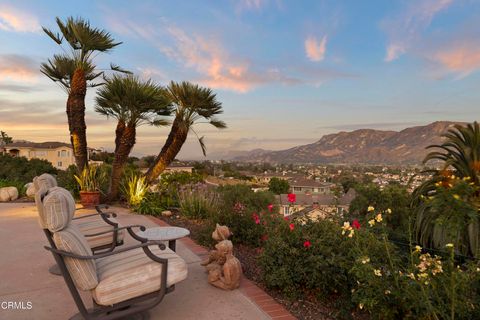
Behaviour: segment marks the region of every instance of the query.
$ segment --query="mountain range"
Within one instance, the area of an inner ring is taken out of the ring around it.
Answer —
[[[429,151],[425,149],[428,145],[441,143],[443,139],[441,135],[454,125],[463,123],[444,121],[438,121],[427,125],[410,127],[400,131],[389,131],[369,129],[361,129],[349,132],[342,131],[338,133],[325,135],[319,140],[313,143],[294,147],[285,150],[273,151],[258,149],[243,152],[239,154],[235,152],[230,159],[238,161],[282,163],[313,163],[374,164],[420,164],[424,157]]]

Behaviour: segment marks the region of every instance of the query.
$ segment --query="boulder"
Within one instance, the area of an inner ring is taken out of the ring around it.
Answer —
[[[166,211],[162,211],[161,215],[162,213],[162,217],[163,216],[167,217],[172,216],[172,212],[168,210],[164,210]]]
[[[0,188],[0,202],[4,202],[13,201],[17,199],[18,197],[18,191],[16,187],[3,187],[5,188]]]
[[[26,191],[26,195],[29,197],[33,198],[35,196],[36,190],[36,189],[33,183],[27,183],[25,186]]]

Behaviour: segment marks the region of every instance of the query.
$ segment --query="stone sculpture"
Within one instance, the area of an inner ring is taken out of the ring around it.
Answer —
[[[226,239],[232,235],[227,226],[221,226],[217,224],[215,231],[212,234],[212,238],[217,241],[219,241],[215,246],[216,250],[212,250],[209,255],[209,258],[202,263],[208,273],[208,282],[214,286],[226,290],[232,290],[238,288],[242,272],[242,268],[240,262],[233,254],[233,245],[231,241]]]

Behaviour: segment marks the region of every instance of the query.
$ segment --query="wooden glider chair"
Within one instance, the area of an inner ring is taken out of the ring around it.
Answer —
[[[52,253],[60,269],[69,290],[79,310],[71,319],[100,319],[105,320],[122,318],[140,313],[152,308],[162,301],[164,295],[172,291],[175,284],[187,278],[187,266],[184,260],[160,241],[150,241],[137,235],[132,228],[139,227],[141,231],[146,229],[142,226],[131,226],[115,228],[125,230],[139,243],[128,247],[125,246],[114,251],[93,254],[88,242],[76,224],[72,223],[75,208],[75,204],[70,194],[64,192],[60,189],[51,190],[44,196],[42,204],[50,247],[44,247]],[[82,300],[78,290],[90,291],[93,299],[93,308],[88,309]]]

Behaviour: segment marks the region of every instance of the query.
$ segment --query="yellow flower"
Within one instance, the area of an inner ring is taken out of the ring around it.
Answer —
[[[389,214],[393,213],[391,212],[393,211],[389,208],[385,211]]]
[[[375,220],[378,222],[382,222],[383,219],[381,214],[380,213],[376,215]]]
[[[451,243],[449,243],[444,246],[447,248],[452,248],[455,246]]]
[[[421,252],[422,248],[421,246],[417,245],[415,247],[415,252]]]
[[[422,278],[427,278],[428,276],[428,274],[426,273],[421,273],[419,274],[418,275],[418,279],[420,280]]]
[[[375,269],[374,272],[375,275],[381,277],[382,275],[381,270],[377,269]]]
[[[406,276],[413,280],[415,280],[415,275],[412,273],[411,273]]]
[[[375,210],[376,209],[372,206],[369,206],[367,210],[369,212],[371,212]]]
[[[453,197],[457,200],[461,199],[459,198],[461,197],[457,194],[454,194]]]
[[[376,220],[372,219],[368,221],[368,223],[370,226],[374,226],[375,225],[375,221]]]
[[[344,223],[342,229],[342,235],[343,235],[348,231],[350,231],[350,235],[353,230],[353,229],[348,221],[347,221],[345,222]],[[351,235],[348,236],[351,237]]]
[[[354,230],[352,229],[351,229],[348,235],[349,238],[352,238],[354,234]]]

